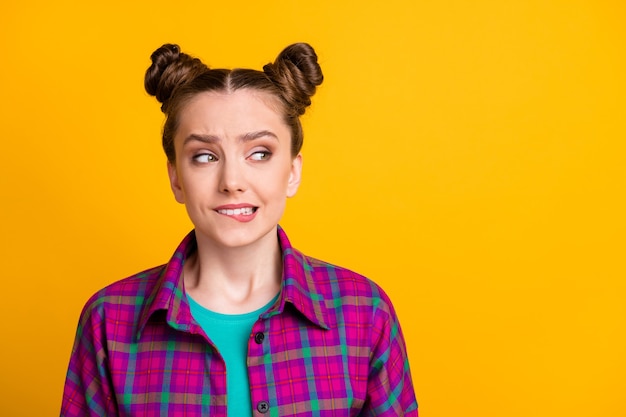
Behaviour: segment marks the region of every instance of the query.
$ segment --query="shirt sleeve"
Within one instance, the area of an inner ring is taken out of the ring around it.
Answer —
[[[367,416],[403,416],[418,417],[418,407],[412,382],[406,348],[400,325],[392,305],[383,292],[380,304],[375,312],[373,327],[373,348],[370,360],[370,368],[367,387],[367,396],[362,415]]]
[[[88,302],[81,315],[67,373],[62,401],[61,417],[112,416],[117,416],[117,411],[111,386],[106,353],[106,339],[104,335],[104,320],[102,308],[98,308],[98,301],[93,301]]]

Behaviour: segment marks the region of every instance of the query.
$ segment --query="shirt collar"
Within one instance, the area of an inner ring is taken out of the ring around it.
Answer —
[[[316,281],[313,267],[306,256],[291,246],[286,234],[279,225],[278,230],[278,236],[283,258],[283,274],[281,295],[278,303],[260,318],[264,318],[282,313],[287,302],[292,305],[312,323],[327,330],[332,326],[323,293],[319,285]]]
[[[154,287],[144,303],[138,325],[138,331],[137,338],[139,338],[146,324],[155,313],[160,312],[165,312],[166,321],[173,327],[179,330],[189,331],[194,323],[191,314],[187,299],[185,295],[184,284],[182,272],[184,263],[187,256],[195,251],[197,246],[196,243],[195,232],[191,231],[183,240],[179,245],[168,263],[161,267],[157,283]]]
[[[283,259],[283,276],[281,294],[276,304],[260,317],[265,318],[282,313],[286,303],[290,303],[294,307],[310,321],[321,328],[328,329],[331,325],[324,297],[317,284],[314,275],[312,266],[307,257],[291,246],[286,234],[278,225],[278,237]],[[176,329],[183,331],[189,331],[197,325],[193,319],[185,293],[182,274],[185,258],[197,249],[195,232],[191,231],[178,246],[169,262],[162,267],[159,275],[157,284],[148,296],[140,315],[137,338],[139,338],[143,329],[150,318],[159,311],[163,311],[169,325]]]

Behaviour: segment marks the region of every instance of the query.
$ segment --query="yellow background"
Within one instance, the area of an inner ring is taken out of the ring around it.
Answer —
[[[394,300],[405,334],[422,417],[626,416],[626,270],[625,265],[626,157],[626,7],[623,1],[596,0],[474,1],[284,1],[269,2],[113,1],[101,2],[8,0],[0,5],[1,253],[2,277],[0,376],[2,417],[58,415],[65,373],[80,309],[90,294],[112,281],[166,261],[190,226],[184,210],[171,197],[159,138],[163,118],[156,101],[145,94],[142,83],[152,50],[171,41],[216,67],[261,67],[289,43],[305,40],[316,47],[326,79],[305,118],[305,179],[282,222],[295,246],[309,254],[357,270],[381,284]]]

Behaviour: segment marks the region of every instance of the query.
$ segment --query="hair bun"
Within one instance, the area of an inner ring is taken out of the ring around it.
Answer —
[[[323,81],[323,75],[320,67],[317,61],[317,56],[313,48],[308,43],[296,43],[287,47],[279,54],[274,63],[266,64],[263,69],[270,79],[281,88],[283,97],[285,100],[298,115],[302,115],[311,103],[311,98],[315,93],[316,89]]]
[[[179,45],[173,44],[164,44],[152,53],[151,58],[152,64],[146,71],[144,83],[146,91],[157,99],[162,104],[161,110],[166,112],[168,102],[174,90],[179,86],[188,82],[209,68],[198,59],[190,56],[180,51]]]

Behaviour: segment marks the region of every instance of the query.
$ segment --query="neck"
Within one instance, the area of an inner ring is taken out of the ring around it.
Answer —
[[[217,245],[212,241],[196,231],[197,247],[197,252],[186,260],[184,271],[184,280],[186,291],[196,302],[213,311],[225,314],[240,314],[256,310],[271,300],[280,290],[282,274],[282,256],[275,228],[259,241],[247,246],[232,248]]]

